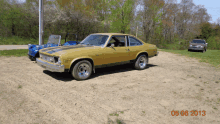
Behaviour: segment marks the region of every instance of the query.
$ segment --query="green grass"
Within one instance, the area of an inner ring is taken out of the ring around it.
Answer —
[[[19,49],[17,50],[0,50],[0,56],[17,56],[18,57],[23,56],[27,56],[28,50],[29,49]]]
[[[108,115],[112,116],[119,116],[119,114],[115,113],[112,113]]]
[[[18,85],[18,89],[21,89],[22,87],[22,85]]]
[[[0,45],[21,45],[34,44],[38,44],[38,40],[36,39],[29,39],[21,38],[16,36],[10,37],[1,37],[0,35]]]
[[[209,63],[214,66],[216,67],[220,67],[220,50],[208,50],[204,53],[200,52],[190,52],[187,50],[175,50],[161,49],[161,51],[170,52],[172,53],[184,55],[190,57],[196,58],[200,60],[200,62],[204,62]]]

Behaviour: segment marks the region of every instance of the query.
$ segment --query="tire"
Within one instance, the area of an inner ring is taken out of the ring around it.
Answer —
[[[135,62],[134,65],[135,69],[140,70],[142,70],[146,68],[148,63],[148,57],[145,55],[142,55],[138,56],[138,57]]]
[[[36,61],[36,58],[31,56],[29,56],[29,59],[32,61]]]
[[[71,75],[77,80],[85,80],[89,78],[92,72],[92,65],[89,61],[85,60],[84,60],[77,62],[74,66],[71,71]]]

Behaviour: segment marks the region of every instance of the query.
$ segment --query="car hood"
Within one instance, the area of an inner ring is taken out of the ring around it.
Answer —
[[[197,46],[198,45],[205,46],[207,44],[197,43],[190,43],[190,45],[194,45]]]
[[[100,48],[100,46],[83,45],[75,45],[73,46],[64,46],[52,47],[41,49],[39,52],[43,54],[54,56],[59,56],[63,54],[73,53],[74,52],[79,51],[83,51],[93,49]]]

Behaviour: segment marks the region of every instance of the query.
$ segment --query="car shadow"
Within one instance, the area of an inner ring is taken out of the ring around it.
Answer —
[[[51,72],[47,70],[45,70],[42,72],[58,80],[65,81],[65,82],[70,81],[72,81],[74,79],[71,75],[70,73],[66,72],[61,72],[63,73],[57,72]]]
[[[96,69],[94,74],[91,75],[90,79],[95,78],[99,76],[111,74],[116,73],[126,72],[135,70],[135,67],[134,69],[133,64],[128,63],[130,64],[119,65],[113,66],[102,68],[98,68]],[[157,66],[158,65],[148,64],[146,69]]]
[[[200,52],[201,53],[203,51],[197,50],[192,50],[187,52]]]
[[[132,64],[128,63],[130,64],[118,65],[108,67],[100,68],[96,68],[95,73],[93,73],[89,79],[91,79],[104,75],[112,74],[115,73],[126,72],[135,70]],[[74,80],[74,79],[71,75],[70,73],[66,72],[61,73],[57,72],[52,72],[45,70],[42,72],[58,80],[64,81],[65,82]],[[146,69],[157,66],[158,65],[148,64],[147,68]]]

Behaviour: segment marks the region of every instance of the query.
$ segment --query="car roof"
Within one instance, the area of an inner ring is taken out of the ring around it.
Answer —
[[[205,40],[203,39],[192,39],[195,40]]]
[[[92,33],[95,34],[106,35],[110,35],[108,36],[113,35],[126,35],[134,37],[143,43],[146,43],[142,41],[142,40],[135,36],[130,34],[116,33]]]
[[[133,36],[129,34],[117,33],[92,33],[95,34],[108,35],[128,35]]]

